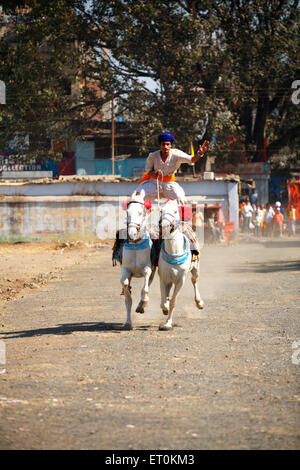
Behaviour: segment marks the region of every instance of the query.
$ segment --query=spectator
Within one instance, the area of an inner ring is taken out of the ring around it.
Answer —
[[[264,205],[261,206],[262,210],[262,214],[261,231],[263,236],[265,235],[266,227],[265,228],[265,223],[264,219],[265,219],[266,206]]]
[[[222,233],[216,222],[215,217],[215,212],[212,212],[208,220],[208,224],[209,232],[210,237],[209,238],[212,243],[214,243],[221,240]]]
[[[252,205],[257,205],[258,199],[258,194],[256,190],[256,188],[254,188],[251,192],[250,197],[250,201]]]
[[[281,202],[277,201],[275,204],[275,209],[279,209],[282,214],[283,214],[283,210],[281,206]]]
[[[262,235],[262,229],[263,219],[264,213],[262,208],[259,204],[256,209],[254,215],[255,234],[258,237]]]
[[[295,236],[296,232],[296,210],[294,206],[292,205],[290,205],[288,212],[288,235],[291,236]]]
[[[273,217],[273,231],[275,234],[275,236],[279,236],[282,237],[283,229],[283,225],[284,217],[280,210],[280,206],[277,206],[275,210],[275,213]]]
[[[239,220],[240,226],[242,231],[244,231],[244,207],[246,203],[244,202],[243,201],[240,205],[239,210]]]
[[[246,198],[246,203],[243,208],[244,223],[243,232],[249,234],[250,230],[250,224],[252,221],[253,209],[251,204],[249,198]]]
[[[273,218],[275,214],[274,210],[270,204],[268,203],[266,206],[266,210],[264,216],[264,220],[265,234],[267,237],[271,237],[272,233],[272,226]]]

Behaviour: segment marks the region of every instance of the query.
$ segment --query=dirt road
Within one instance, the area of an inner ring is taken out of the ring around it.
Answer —
[[[162,316],[159,306],[159,286],[157,276],[150,290],[151,302],[144,315],[136,314],[134,331],[123,331],[121,326],[125,318],[124,296],[120,296],[120,267],[112,267],[110,246],[56,246],[37,245],[1,246],[0,253],[0,333],[0,449],[184,449],[299,449],[299,374],[300,370],[299,285],[299,259],[300,237],[245,242],[228,246],[204,246],[201,258],[201,294],[205,302],[205,309],[199,312],[193,303],[192,286],[189,280],[180,294],[175,313],[175,328],[170,332],[157,331]],[[133,282],[134,306],[137,305],[141,279]]]

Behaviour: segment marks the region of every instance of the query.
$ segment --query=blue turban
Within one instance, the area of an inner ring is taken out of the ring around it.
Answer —
[[[164,132],[160,134],[158,138],[159,144],[162,142],[171,142],[172,146],[173,145],[174,139],[174,135],[168,132]]]

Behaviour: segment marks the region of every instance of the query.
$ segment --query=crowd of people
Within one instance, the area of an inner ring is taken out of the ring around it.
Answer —
[[[263,236],[268,237],[278,236],[280,237],[284,234],[290,236],[294,236],[296,233],[296,210],[294,206],[290,205],[284,210],[281,204],[278,200],[273,207],[271,204],[262,205],[251,203],[250,198],[247,197],[240,205],[240,228],[242,233],[259,237]]]

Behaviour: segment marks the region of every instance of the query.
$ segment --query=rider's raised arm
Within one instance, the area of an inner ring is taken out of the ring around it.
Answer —
[[[177,162],[181,164],[182,163],[192,164],[192,156],[178,149],[174,149],[172,154],[176,159]]]

